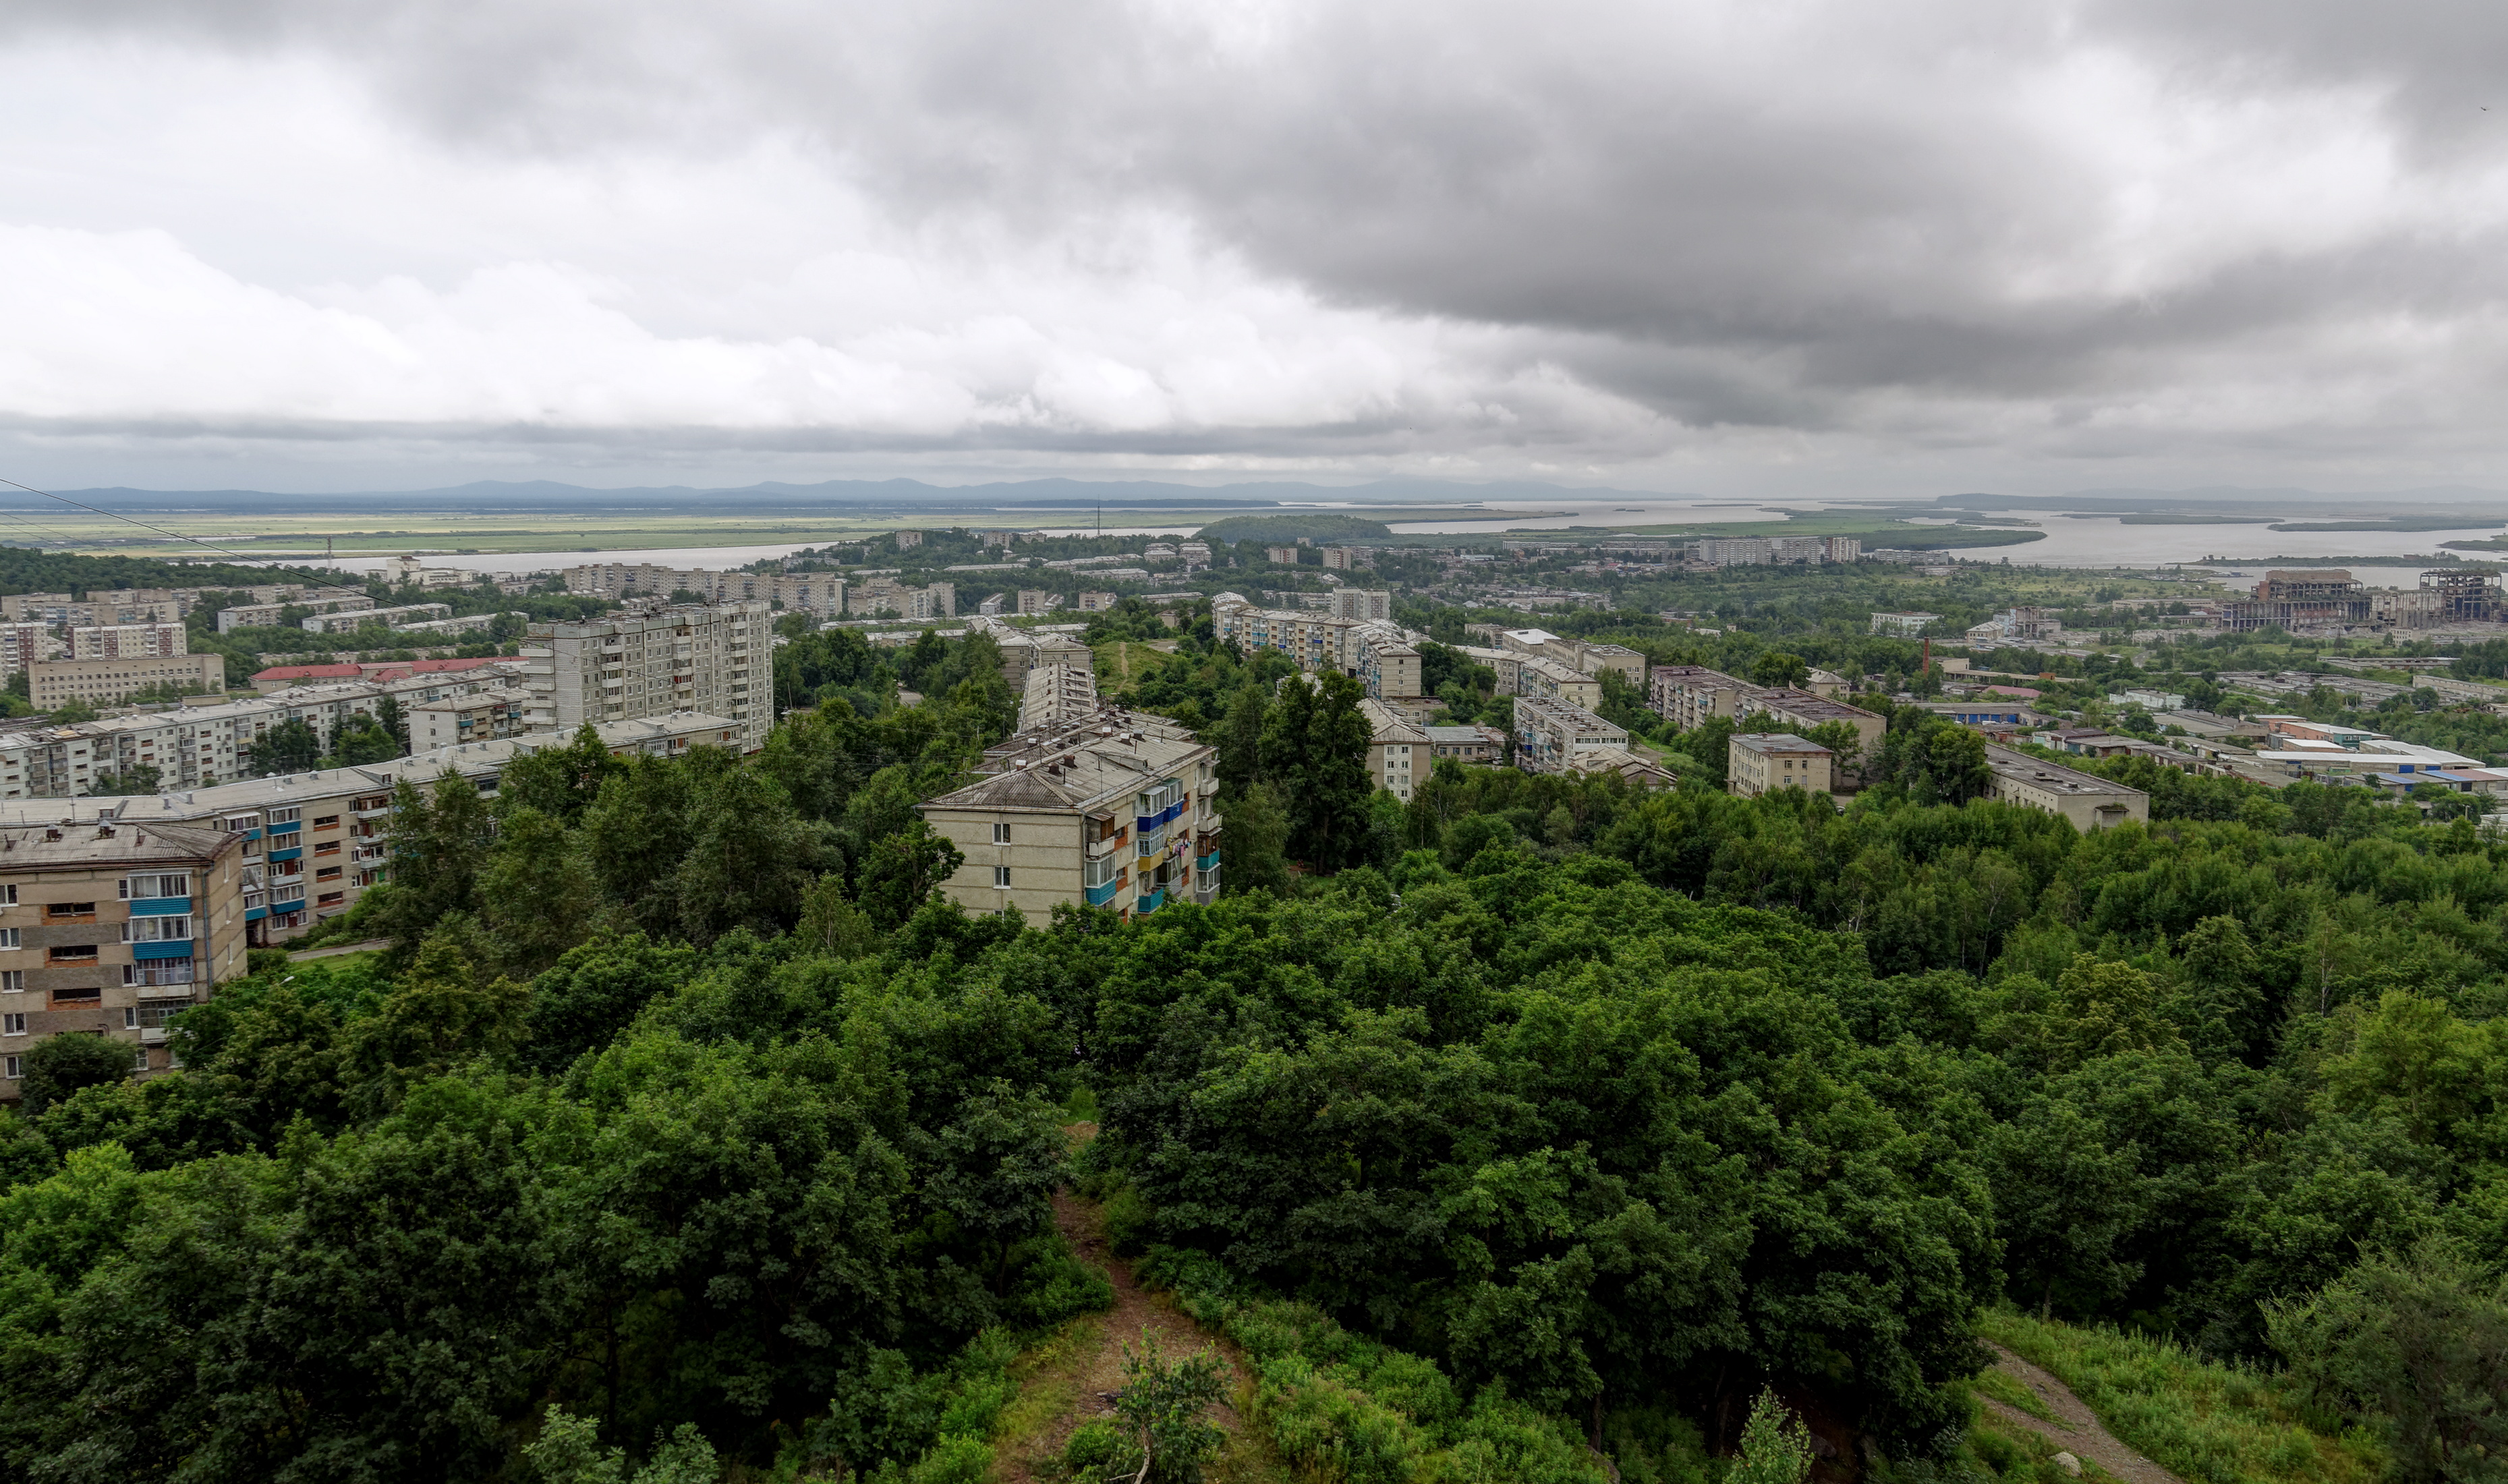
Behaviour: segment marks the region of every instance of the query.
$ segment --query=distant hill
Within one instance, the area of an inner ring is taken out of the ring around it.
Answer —
[[[1200,538],[1234,542],[1246,540],[1290,541],[1303,538],[1318,541],[1338,541],[1389,538],[1392,535],[1386,523],[1336,512],[1316,511],[1288,511],[1283,513],[1228,517],[1208,524],[1197,533]]]

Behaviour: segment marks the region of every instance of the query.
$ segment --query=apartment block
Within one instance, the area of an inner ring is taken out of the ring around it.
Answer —
[[[1220,819],[1215,809],[1215,750],[1166,719],[1100,704],[1086,666],[1050,665],[1028,676],[1018,733],[984,754],[978,782],[928,800],[920,807],[928,826],[956,843],[966,860],[942,889],[974,912],[994,912],[1014,905],[1032,921],[1043,921],[1057,904],[1088,905],[1113,909],[1127,920],[1177,903],[1208,904],[1221,887]]]
[[[825,573],[759,573],[670,568],[652,564],[587,564],[563,570],[568,592],[611,597],[634,595],[664,598],[677,591],[692,592],[708,602],[761,601],[784,610],[807,612],[823,618],[840,617],[846,612],[847,579]]]
[[[76,701],[92,706],[107,705],[165,686],[195,692],[223,690],[225,681],[222,656],[214,654],[183,654],[158,658],[84,659],[38,662],[28,665],[29,700],[38,711],[53,711]]]
[[[1863,543],[1860,538],[1847,537],[1831,537],[1825,539],[1825,554],[1827,561],[1843,563],[1860,562],[1863,557]]]
[[[1432,758],[1452,758],[1459,761],[1494,763],[1503,760],[1506,738],[1504,733],[1494,727],[1475,725],[1430,725],[1422,728],[1428,736]]]
[[[93,591],[83,601],[65,593],[18,594],[0,598],[0,621],[36,622],[55,627],[180,622],[189,612],[198,590],[121,589]]]
[[[1826,748],[1790,733],[1751,733],[1734,735],[1728,744],[1727,792],[1752,798],[1780,789],[1798,788],[1810,793],[1831,793],[1833,754]]]
[[[1390,621],[1393,616],[1391,591],[1385,590],[1345,589],[1336,590],[1330,594],[1329,612],[1336,617],[1359,620]]]
[[[30,664],[53,659],[65,647],[45,623],[33,621],[13,621],[0,625],[0,675],[13,675],[25,670]]]
[[[1042,616],[1059,607],[1062,601],[1059,595],[1046,590],[1018,590],[1015,599],[1015,614],[1022,616]]]
[[[1322,554],[1324,568],[1334,571],[1349,571],[1366,569],[1373,566],[1375,554],[1371,549],[1337,546],[1324,548]]]
[[[1367,758],[1371,783],[1408,802],[1416,783],[1425,783],[1433,763],[1431,734],[1374,698],[1360,702],[1362,714],[1367,718],[1371,731]]]
[[[1088,612],[1112,611],[1120,600],[1120,595],[1111,591],[1083,591],[1077,595],[1078,612]]]
[[[371,623],[381,623],[388,628],[430,623],[453,618],[451,606],[441,603],[422,603],[386,608],[319,612],[300,619],[300,626],[310,632],[320,634],[352,632]]]
[[[1548,658],[1532,656],[1522,659],[1518,673],[1519,694],[1562,701],[1586,710],[1593,710],[1601,705],[1601,684],[1599,679]]]
[[[0,831],[0,1097],[16,1098],[21,1091],[25,1053],[53,1035],[92,1034],[128,1045],[134,1073],[167,1069],[166,1023],[176,1012],[206,999],[217,983],[242,974],[246,934],[242,914],[244,861],[237,838],[190,825],[60,820]]]
[[[525,726],[572,732],[587,722],[598,723],[689,712],[730,717],[740,724],[742,752],[762,747],[773,721],[770,612],[766,604],[755,600],[700,607],[682,606],[581,622],[535,622],[523,647],[524,686],[532,694]]]
[[[1808,689],[1760,686],[1701,666],[1663,666],[1654,668],[1648,683],[1648,707],[1686,732],[1718,716],[1744,723],[1763,719],[1787,727],[1807,730],[1835,721],[1853,725],[1866,757],[1877,748],[1888,724],[1881,717]]]
[[[1750,565],[1764,565],[1774,560],[1771,542],[1764,538],[1726,538],[1702,540],[1690,543],[1689,552],[1691,559],[1715,566]]]
[[[176,656],[188,654],[188,635],[184,624],[175,622],[96,626],[73,626],[68,631],[64,657],[70,659],[115,659]]]
[[[523,733],[532,693],[519,687],[488,689],[418,704],[406,710],[412,751],[439,750],[468,742],[503,739]]]
[[[2029,755],[1989,743],[1985,749],[1989,774],[1987,798],[2063,817],[2084,835],[2130,821],[2149,821],[2149,795],[2106,779],[2042,761]]]
[[[1265,549],[1266,560],[1280,565],[1297,565],[1301,559],[1298,545],[1268,545]]]
[[[1627,752],[1628,731],[1583,708],[1560,700],[1522,694],[1514,702],[1515,765],[1533,772],[1569,772],[1581,755],[1605,749]]]
[[[1870,634],[1912,639],[1921,638],[1928,627],[1940,621],[1940,616],[1930,612],[1876,612],[1869,614],[1868,630]]]
[[[282,612],[288,608],[299,608],[315,614],[358,613],[376,611],[378,605],[371,597],[322,590],[309,597],[300,595],[219,610],[215,628],[222,634],[245,627],[277,626],[283,622]]]
[[[1499,695],[1513,695],[1521,693],[1520,670],[1525,656],[1512,650],[1475,646],[1461,646],[1457,650],[1477,664],[1489,667],[1496,677],[1494,693]]]
[[[924,541],[924,533],[917,531],[900,531],[894,534],[897,549],[903,550],[921,546]]]
[[[1522,656],[1543,658],[1594,677],[1610,670],[1620,674],[1633,686],[1641,687],[1645,682],[1647,668],[1644,656],[1621,645],[1592,643],[1567,638],[1539,629],[1502,630],[1498,636],[1500,649]]]
[[[920,622],[955,616],[954,584],[944,581],[935,582],[926,587],[912,587],[888,578],[871,578],[852,590],[847,598],[849,614],[868,618],[890,612],[907,620]]]
[[[151,834],[168,825],[223,834],[240,842],[238,886],[243,946],[281,944],[314,922],[351,908],[364,888],[387,878],[389,866],[388,828],[393,789],[401,780],[428,789],[449,769],[486,795],[494,795],[503,765],[539,748],[572,745],[573,735],[553,733],[461,745],[360,767],[326,769],[144,796],[0,801],[0,880],[11,869],[5,831],[135,826]],[[684,714],[600,724],[595,733],[613,755],[680,756],[698,746],[739,747],[740,726],[729,718]]]
[[[1383,702],[1421,697],[1421,669],[1420,652],[1401,630],[1390,624],[1370,622],[1350,634],[1350,647],[1354,651],[1353,671],[1372,698]]]

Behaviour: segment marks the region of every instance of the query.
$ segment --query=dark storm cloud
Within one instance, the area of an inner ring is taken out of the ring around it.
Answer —
[[[1687,424],[1839,428],[1868,417],[1871,397],[2030,403],[2059,423],[2092,401],[2192,377],[2256,376],[2259,395],[2397,374],[2379,334],[2410,326],[2426,360],[2475,355],[2446,337],[2508,305],[2507,234],[2495,175],[2508,161],[2508,99],[2490,96],[2508,57],[2508,12],[2477,5],[1947,1],[1881,6],[1193,5],[1076,3],[595,5],[578,0],[341,4],[336,0],[20,0],[4,23],[19,33],[181,34],[241,49],[320,51],[457,149],[565,155],[725,149],[762,130],[790,133],[904,218],[979,215],[1020,233],[1141,205],[1180,210],[1211,238],[1339,307],[1513,329],[1525,358],[1538,357]]]

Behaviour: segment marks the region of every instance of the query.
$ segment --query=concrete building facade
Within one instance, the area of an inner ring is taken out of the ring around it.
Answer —
[[[523,687],[532,693],[525,719],[527,729],[572,732],[581,725],[690,712],[732,718],[739,725],[744,753],[761,748],[773,723],[771,616],[766,603],[752,600],[701,607],[685,606],[616,614],[586,622],[535,622],[523,647]]]
[[[1986,798],[2061,816],[2084,834],[2131,821],[2149,821],[2149,797],[2145,792],[2044,761],[2024,753],[1988,743],[1985,748],[1990,780]]]
[[[76,701],[92,706],[116,703],[135,694],[166,687],[196,693],[223,691],[225,680],[222,657],[215,654],[182,655],[119,659],[84,659],[38,662],[27,666],[30,701],[37,710],[54,711]]]
[[[1604,749],[1626,751],[1629,735],[1626,730],[1583,708],[1558,700],[1523,694],[1514,701],[1515,766],[1531,772],[1561,772],[1570,770],[1572,760],[1582,753]]]
[[[1732,736],[1728,746],[1727,792],[1752,798],[1784,788],[1798,788],[1810,793],[1831,794],[1834,756],[1830,750],[1791,733],[1743,733]]]
[[[966,861],[941,889],[970,910],[990,913],[1014,905],[1032,921],[1043,921],[1058,904],[1105,907],[1127,920],[1183,901],[1206,905],[1220,890],[1221,822],[1215,808],[1215,750],[1167,720],[1098,703],[1092,677],[1084,666],[1049,665],[1028,676],[1018,733],[984,754],[978,781],[921,804],[927,826],[956,843]]]
[[[217,983],[243,973],[245,935],[241,907],[246,874],[239,840],[216,832],[183,825],[89,821],[0,829],[0,1097],[16,1098],[21,1090],[26,1052],[56,1034],[92,1034],[129,1045],[135,1073],[168,1068],[166,1026],[174,1013],[206,999]]]

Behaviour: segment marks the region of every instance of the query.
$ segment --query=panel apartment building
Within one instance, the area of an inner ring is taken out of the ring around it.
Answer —
[[[0,1098],[16,1099],[21,1093],[25,1054],[52,1035],[89,1034],[128,1045],[135,1073],[158,1072],[169,1067],[166,1026],[174,1013],[206,999],[216,983],[244,971],[244,856],[238,836],[188,825],[92,820],[0,829]]]
[[[740,725],[742,752],[760,749],[773,723],[771,611],[765,602],[748,600],[705,606],[678,606],[580,622],[534,622],[522,647],[524,686],[533,696],[525,718],[526,727],[572,733],[580,725],[693,712],[731,718]]]
[[[984,754],[979,781],[921,804],[927,825],[958,845],[966,860],[942,889],[973,912],[995,912],[1014,904],[1031,921],[1042,921],[1057,903],[1112,909],[1126,920],[1182,901],[1207,905],[1220,890],[1220,819],[1214,808],[1216,750],[1165,719],[1101,704],[1088,666],[1054,664],[1028,675],[1018,733]]]
[[[1654,668],[1648,682],[1648,708],[1686,731],[1719,716],[1741,723],[1764,719],[1802,732],[1830,722],[1842,722],[1854,726],[1865,757],[1876,750],[1888,724],[1881,717],[1809,690],[1757,686],[1702,666],[1663,666]]]
[[[691,592],[710,602],[757,601],[785,611],[806,612],[822,618],[837,618],[846,612],[848,580],[827,573],[767,573],[670,568],[652,564],[585,564],[564,570],[562,575],[569,593],[616,597],[632,594],[664,599],[676,591]]]
[[[1421,701],[1420,654],[1407,634],[1390,620],[1390,593],[1346,589],[1329,595],[1331,606],[1322,610],[1261,609],[1235,593],[1221,593],[1212,600],[1214,635],[1244,649],[1270,649],[1292,656],[1306,672],[1334,667],[1361,679],[1370,697],[1402,710],[1405,702]]]
[[[403,780],[425,789],[449,769],[486,795],[494,794],[502,768],[515,758],[545,747],[571,746],[572,734],[550,733],[461,745],[359,767],[325,769],[156,795],[0,802],[0,843],[11,830],[75,830],[129,826],[150,831],[168,825],[223,834],[240,841],[238,888],[243,945],[282,944],[320,919],[350,909],[365,888],[387,878],[389,863],[387,835],[394,787]],[[595,733],[613,755],[680,756],[695,746],[739,747],[740,728],[728,718],[683,715],[601,724]],[[0,847],[0,879],[6,879],[13,857]]]

